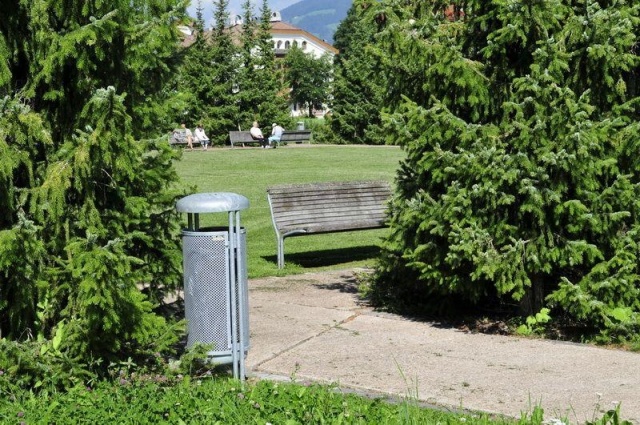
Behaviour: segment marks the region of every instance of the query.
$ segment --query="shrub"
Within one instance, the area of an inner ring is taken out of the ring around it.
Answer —
[[[417,1],[399,10],[390,7],[391,2],[383,2],[364,16],[384,27],[378,39],[380,50],[395,53],[380,64],[394,87],[405,87],[404,92],[386,103],[398,106],[385,118],[389,139],[400,143],[408,155],[398,174],[398,191],[390,206],[391,237],[387,240],[372,290],[376,302],[427,312],[476,305],[516,306],[523,315],[533,315],[545,307],[551,309],[551,317],[566,317],[588,329],[595,328],[606,341],[635,339],[640,323],[638,267],[640,168],[636,153],[640,145],[637,106],[638,57],[630,53],[635,42],[640,11],[637,6],[595,7],[597,13],[555,2],[536,3],[527,10],[527,15],[499,3],[468,2],[469,14],[450,24],[445,16],[431,13],[436,6]],[[613,21],[618,22],[614,39],[604,34]],[[584,38],[573,37],[578,26]],[[604,69],[594,55],[606,61]]]

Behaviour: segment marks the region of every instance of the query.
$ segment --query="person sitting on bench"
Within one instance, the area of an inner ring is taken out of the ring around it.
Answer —
[[[264,136],[261,130],[258,125],[258,121],[254,121],[253,124],[252,128],[250,129],[250,133],[253,139],[256,140],[260,141],[261,145],[262,148],[266,148],[267,144],[267,140]]]
[[[198,125],[195,131],[195,140],[199,142],[202,146],[202,150],[207,150],[210,142],[210,140],[206,135],[202,126],[202,124],[198,124]]]
[[[284,131],[283,127],[282,127],[276,123],[272,123],[272,134],[268,139],[270,147],[271,146],[275,149],[280,142],[282,135]]]
[[[187,128],[185,123],[181,123],[181,127],[184,132],[187,144],[190,150],[193,150],[193,146],[192,142],[193,140],[193,136],[191,130]]]

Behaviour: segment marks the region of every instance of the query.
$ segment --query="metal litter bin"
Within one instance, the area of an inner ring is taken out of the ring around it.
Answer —
[[[203,193],[190,195],[179,200],[176,206],[177,212],[188,213],[188,227],[182,231],[183,251],[185,313],[188,333],[187,348],[198,342],[213,345],[213,350],[208,353],[212,361],[218,364],[233,364],[234,377],[245,379],[245,359],[249,346],[248,297],[246,257],[246,230],[240,226],[240,211],[249,207],[248,198],[237,194],[224,192],[222,193]],[[228,227],[200,228],[200,214],[223,212],[228,213]]]
[[[304,121],[301,121],[297,122],[297,130],[305,130],[305,125]]]

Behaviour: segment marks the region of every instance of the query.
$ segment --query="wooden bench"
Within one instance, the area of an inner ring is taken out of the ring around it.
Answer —
[[[281,138],[280,142],[295,142],[293,143],[311,142],[312,130],[285,130]],[[253,139],[249,131],[229,131],[229,136],[231,147],[233,147],[237,144],[241,144],[243,146],[246,144],[259,144],[261,141]]]
[[[182,129],[177,129],[169,134],[169,142],[171,146],[188,146],[186,135],[186,130]],[[192,135],[192,146],[200,145],[200,142],[195,140],[195,139]]]
[[[280,142],[289,142],[300,143],[305,142],[311,143],[312,131],[310,130],[284,130],[286,131],[282,134]]]
[[[252,144],[250,143],[260,144],[260,140],[253,139],[249,131],[229,131],[229,136],[231,147],[233,147],[237,144],[242,144],[243,147],[246,144]]]
[[[277,240],[277,258],[278,268],[284,268],[284,239],[288,237],[324,233],[370,229],[386,227],[386,204],[391,195],[391,189],[388,182],[380,181],[361,181],[357,182],[333,182],[306,184],[279,185],[267,189],[268,200]]]

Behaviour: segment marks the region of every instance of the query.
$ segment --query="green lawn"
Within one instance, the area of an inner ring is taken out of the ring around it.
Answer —
[[[190,188],[188,193],[211,192],[231,192],[241,194],[250,200],[250,208],[241,213],[242,224],[247,230],[248,273],[250,277],[273,275],[282,275],[329,269],[350,268],[372,265],[378,251],[380,240],[389,230],[385,229],[338,233],[289,238],[285,240],[285,270],[278,270],[276,263],[276,239],[272,224],[266,193],[267,186],[286,183],[303,183],[325,181],[383,180],[393,182],[399,164],[405,153],[398,147],[384,146],[306,145],[291,145],[273,149],[263,149],[255,147],[184,151],[182,158],[175,164],[184,186]],[[226,225],[227,214],[201,214],[201,225]]]

